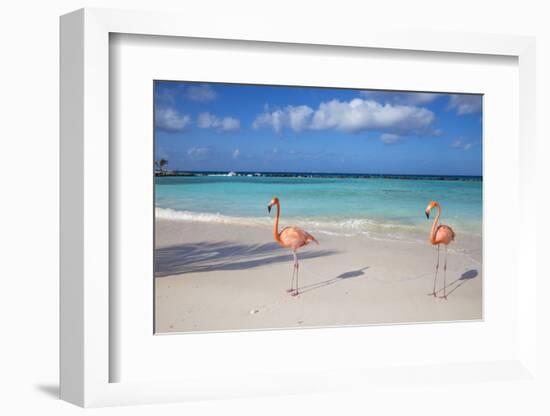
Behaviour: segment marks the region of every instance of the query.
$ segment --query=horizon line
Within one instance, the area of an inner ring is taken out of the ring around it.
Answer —
[[[165,172],[198,173],[228,173],[232,172],[239,173],[245,173],[282,174],[315,174],[320,175],[320,174],[343,175],[365,175],[388,176],[443,176],[466,177],[483,177],[483,174],[452,174],[444,173],[446,174],[434,173],[385,173],[363,172],[342,172],[320,171],[273,171],[251,170],[233,170],[229,169],[205,170],[174,169],[173,169],[170,169]],[[159,171],[156,168],[155,171]]]

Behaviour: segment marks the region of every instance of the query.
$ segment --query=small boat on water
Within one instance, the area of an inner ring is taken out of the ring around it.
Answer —
[[[232,171],[228,173],[227,176],[237,176],[236,172]]]

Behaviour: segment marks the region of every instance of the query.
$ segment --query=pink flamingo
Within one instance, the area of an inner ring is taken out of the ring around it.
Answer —
[[[445,247],[444,277],[443,296],[439,298],[447,300],[446,289],[446,280],[447,258],[447,250],[448,246],[455,237],[455,233],[451,227],[438,223],[440,217],[441,209],[439,203],[435,201],[431,201],[427,207],[425,212],[428,219],[431,211],[433,208],[437,208],[437,214],[432,226],[430,236],[430,241],[432,245],[437,245],[438,251],[436,268],[434,280],[433,292],[427,295],[431,295],[436,296],[436,282],[439,266],[439,260],[440,246],[442,243]]]
[[[274,197],[268,205],[268,212],[270,212],[273,205],[276,205],[277,209],[276,218],[274,226],[274,240],[282,247],[291,249],[294,257],[294,265],[291,283],[291,288],[286,291],[293,296],[297,296],[299,294],[298,285],[298,274],[299,264],[297,256],[297,250],[313,241],[318,244],[318,241],[310,234],[304,230],[298,227],[287,227],[279,232],[278,229],[280,214],[280,203],[278,198]],[[294,289],[294,279],[296,279],[296,289]]]

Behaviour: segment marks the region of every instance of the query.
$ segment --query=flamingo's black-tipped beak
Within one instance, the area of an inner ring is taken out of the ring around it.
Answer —
[[[271,209],[271,205],[268,205],[267,210],[268,208],[268,213],[270,213]]]
[[[425,214],[426,214],[426,218],[429,219],[429,213],[430,215],[429,211],[426,211]]]

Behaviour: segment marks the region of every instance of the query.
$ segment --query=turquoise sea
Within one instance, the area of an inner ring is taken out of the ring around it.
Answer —
[[[482,180],[478,177],[449,177],[369,175],[313,174],[298,173],[278,174],[244,172],[229,176],[225,173],[196,173],[192,176],[160,176],[155,178],[155,201],[157,217],[216,223],[255,224],[267,225],[273,223],[274,213],[268,214],[267,205],[273,196],[279,197],[281,204],[281,225],[298,225],[313,233],[347,236],[358,235],[367,235],[375,238],[424,239],[431,226],[431,220],[426,219],[424,211],[430,200],[436,200],[442,205],[442,222],[453,227],[458,237],[463,233],[481,237],[482,227]]]

